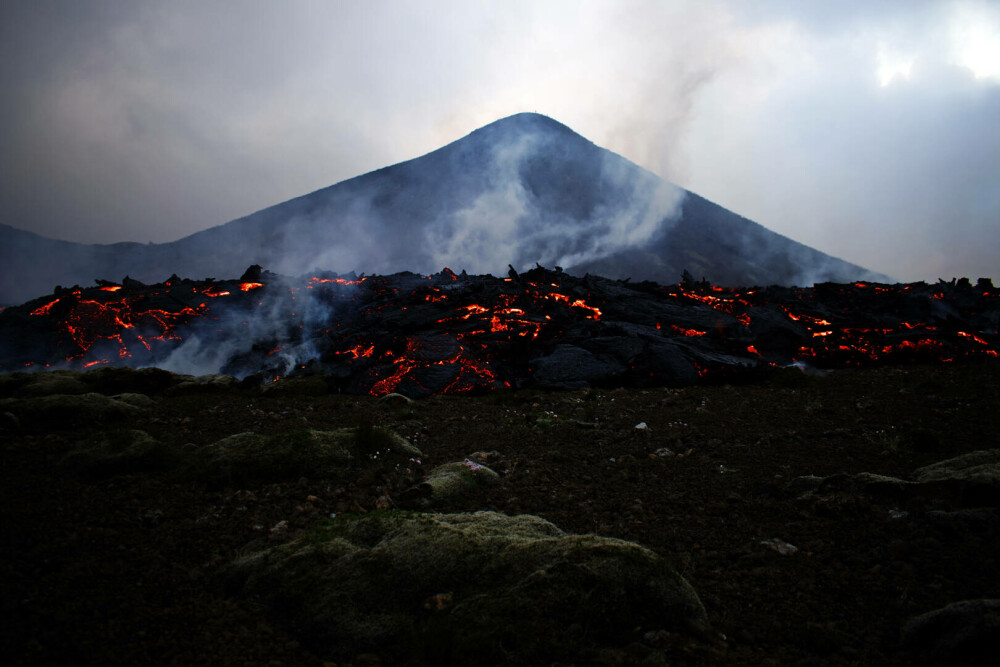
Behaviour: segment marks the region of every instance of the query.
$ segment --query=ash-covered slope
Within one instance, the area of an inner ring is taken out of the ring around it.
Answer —
[[[385,273],[406,270],[428,273],[445,266],[477,273],[504,272],[509,261],[520,270],[538,263],[562,266],[571,273],[594,271],[610,277],[675,282],[683,270],[721,284],[805,284],[814,282],[886,279],[785,238],[662,179],[615,154],[597,146],[547,116],[525,113],[502,119],[423,157],[371,172],[165,245],[82,246],[39,239],[34,245],[22,239],[15,254],[3,243],[0,258],[5,264],[0,302],[16,303],[49,291],[54,284],[90,283],[94,278],[120,279],[124,274],[151,283],[174,273],[195,278],[236,274],[253,262],[290,275],[316,269]],[[0,237],[17,231],[0,229]]]

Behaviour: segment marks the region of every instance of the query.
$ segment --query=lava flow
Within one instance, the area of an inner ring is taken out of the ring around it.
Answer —
[[[790,364],[843,369],[877,364],[936,363],[997,358],[999,346],[1000,293],[989,280],[885,285],[864,283],[734,289],[686,280],[672,286],[573,276],[540,267],[506,278],[457,274],[447,269],[435,275],[343,276],[331,272],[289,279],[252,266],[238,281],[193,281],[172,277],[163,283],[148,286],[126,278],[121,284],[100,281],[95,287],[65,289],[23,305],[0,310],[0,371],[63,367],[84,368],[102,364],[163,367],[184,372],[227,373],[256,384],[303,374],[323,374],[332,390],[380,395],[396,391],[410,396],[472,392],[529,385],[548,387],[681,385],[756,377]]]

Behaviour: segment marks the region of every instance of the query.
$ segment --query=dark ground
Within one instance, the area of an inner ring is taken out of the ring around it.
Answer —
[[[668,646],[668,659],[680,664],[903,664],[899,629],[909,618],[962,599],[1000,597],[999,531],[954,531],[926,519],[937,501],[917,500],[906,506],[864,498],[798,499],[784,490],[796,476],[870,472],[906,478],[914,469],[961,453],[1000,446],[1000,363],[839,371],[813,378],[788,369],[763,384],[676,389],[501,392],[479,397],[432,396],[413,405],[358,396],[268,397],[232,390],[208,395],[158,396],[151,412],[129,424],[172,446],[205,445],[231,433],[354,426],[367,419],[395,429],[423,450],[423,470],[483,450],[500,451],[507,473],[500,484],[443,511],[488,509],[540,515],[569,532],[592,532],[639,542],[671,558],[698,592],[722,641],[704,637]],[[7,665],[319,665],[324,662],[251,600],[226,595],[214,574],[247,547],[286,539],[331,512],[370,510],[385,493],[398,502],[402,486],[376,489],[379,479],[346,481],[306,477],[241,489],[192,481],[174,472],[127,472],[92,480],[57,467],[70,440],[89,437],[88,431],[6,430],[0,469],[2,618],[0,640]],[[627,663],[640,659],[649,648],[634,644],[609,653]],[[784,556],[760,544],[775,537],[800,549]],[[665,447],[684,456],[656,456]],[[378,664],[370,655],[355,664]]]

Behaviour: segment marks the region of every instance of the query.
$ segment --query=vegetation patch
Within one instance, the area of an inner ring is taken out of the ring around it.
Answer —
[[[264,601],[301,639],[323,656],[338,660],[376,649],[397,659],[434,663],[447,660],[454,664],[493,664],[500,654],[509,662],[585,659],[597,641],[627,641],[638,628],[678,630],[690,622],[705,622],[705,612],[694,590],[660,555],[631,542],[592,535],[570,536],[542,518],[528,515],[510,516],[493,512],[435,514],[389,511],[323,521],[302,538],[240,558],[230,568],[231,579],[243,593]],[[562,629],[577,626],[578,632],[570,637]]]

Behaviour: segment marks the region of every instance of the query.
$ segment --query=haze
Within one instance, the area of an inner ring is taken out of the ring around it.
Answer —
[[[628,2],[243,2],[33,2],[4,2],[0,15],[0,222],[55,238],[87,243],[171,241],[345,179],[426,153],[502,116],[537,110],[661,176],[802,243],[904,281],[1000,275],[1000,5],[989,2]]]

